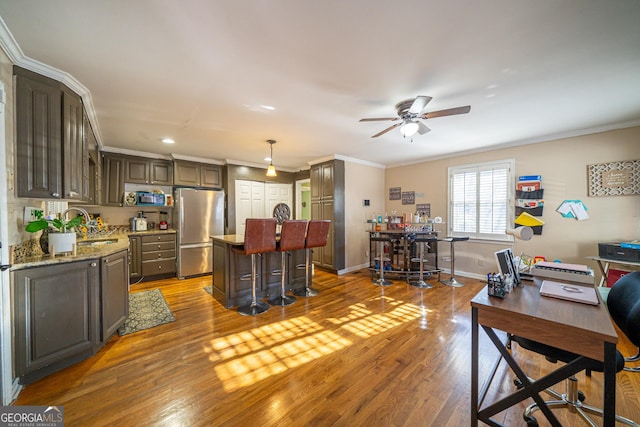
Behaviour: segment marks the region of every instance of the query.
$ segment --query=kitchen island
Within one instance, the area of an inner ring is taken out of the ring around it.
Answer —
[[[231,251],[234,246],[242,246],[244,242],[244,235],[232,234],[234,235],[217,235],[211,236],[213,248],[213,270],[212,279],[213,297],[221,303],[225,308],[229,308],[251,302],[251,257]],[[281,252],[271,252],[259,257],[258,265],[256,291],[258,300],[280,294],[280,286]],[[287,256],[287,292],[300,288],[305,288],[305,269],[297,269],[296,265],[304,265],[305,259],[305,250],[291,251],[291,256]]]

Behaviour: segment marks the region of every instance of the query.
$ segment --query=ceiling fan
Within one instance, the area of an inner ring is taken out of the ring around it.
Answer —
[[[398,117],[384,118],[364,118],[359,120],[360,122],[377,121],[401,121],[383,130],[372,136],[374,138],[382,135],[399,126],[404,137],[411,137],[416,133],[421,135],[431,131],[428,127],[417,119],[428,119],[453,115],[469,113],[471,106],[465,106],[436,111],[425,113],[422,112],[426,105],[431,101],[432,97],[426,96],[418,96],[414,99],[410,99],[400,102],[395,106]]]

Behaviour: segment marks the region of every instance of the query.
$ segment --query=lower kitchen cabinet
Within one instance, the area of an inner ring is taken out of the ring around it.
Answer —
[[[126,250],[101,258],[101,342],[104,343],[112,336],[125,321],[129,312],[129,286],[128,257],[127,250]]]
[[[129,281],[133,282],[137,281],[142,278],[141,242],[141,236],[129,236]]]
[[[88,260],[33,268],[13,272],[14,301],[15,373],[23,384],[29,383],[93,355],[100,339],[99,292],[100,278],[99,259]]]
[[[117,330],[124,322],[128,314],[128,274],[127,249],[114,254],[94,259],[29,268],[12,272],[13,299],[14,371],[21,384],[27,384],[92,356]]]
[[[175,276],[176,270],[176,237],[175,233],[160,233],[156,234],[145,234],[138,236],[130,235],[131,263],[129,280],[132,282],[138,280],[148,280]]]

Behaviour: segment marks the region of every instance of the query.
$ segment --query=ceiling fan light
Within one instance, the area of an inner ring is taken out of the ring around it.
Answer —
[[[277,173],[275,168],[273,164],[270,164],[268,167],[267,171],[266,176],[273,177],[277,176]]]
[[[419,128],[419,124],[413,121],[406,121],[400,128],[400,130],[404,137],[410,137],[414,135],[415,135]]]

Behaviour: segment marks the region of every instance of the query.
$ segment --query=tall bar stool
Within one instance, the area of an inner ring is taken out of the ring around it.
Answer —
[[[256,255],[261,255],[268,252],[274,252],[276,249],[276,226],[277,222],[276,218],[260,219],[248,218],[246,221],[244,245],[239,247],[232,247],[233,252],[251,256],[251,300],[250,304],[238,307],[238,312],[243,315],[252,316],[265,312],[269,309],[269,305],[263,302],[257,301],[256,292],[257,272]]]
[[[294,291],[294,295],[301,296],[310,297],[318,295],[318,291],[310,287],[311,283],[311,258],[312,248],[325,246],[327,243],[331,221],[327,220],[311,220],[308,224],[305,242],[305,288],[299,288]]]
[[[285,283],[287,270],[286,267],[287,256],[290,252],[289,251],[304,249],[308,220],[284,220],[281,225],[280,239],[277,243],[276,250],[281,253],[281,267],[280,271],[281,279],[281,292],[279,296],[272,297],[268,302],[274,306],[287,306],[292,304],[296,301],[295,297],[286,295]]]
[[[424,247],[426,244],[429,248],[429,243],[437,242],[437,237],[421,237],[419,236],[414,239],[414,241],[418,246],[419,278],[419,280],[410,282],[408,283],[411,285],[418,288],[428,289],[433,287],[432,285],[424,281]],[[414,262],[415,258],[410,261]]]
[[[381,235],[376,237],[371,237],[371,241],[376,242],[377,250],[377,257],[375,257],[378,261],[378,278],[372,282],[378,286],[391,286],[392,282],[384,278],[384,265],[385,261],[384,248],[385,243],[387,243],[389,248],[389,260],[390,262],[393,252],[393,239],[389,236],[383,236]]]
[[[458,281],[455,277],[455,251],[454,253],[455,242],[464,241],[470,240],[468,236],[463,237],[448,237],[441,240],[444,241],[450,242],[451,269],[450,273],[451,275],[450,280],[441,281],[442,284],[449,286],[456,287],[460,287],[464,286],[464,283]]]

